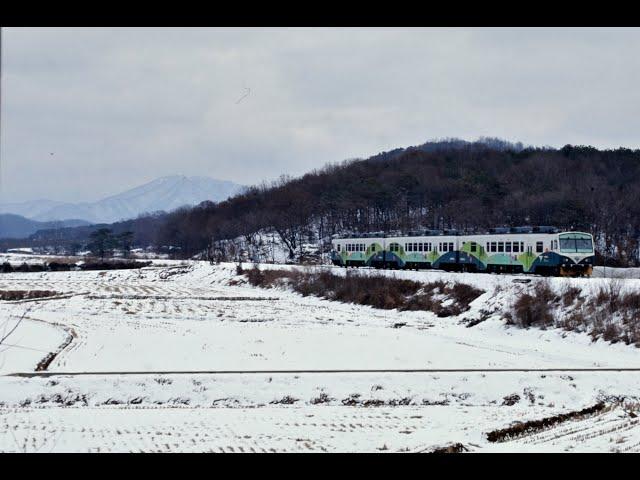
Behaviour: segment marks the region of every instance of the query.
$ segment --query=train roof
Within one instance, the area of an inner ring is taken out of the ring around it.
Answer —
[[[519,226],[517,227],[499,227],[491,228],[486,231],[476,231],[442,230],[413,230],[405,233],[396,231],[382,232],[373,232],[361,233],[355,232],[333,235],[333,239],[364,238],[378,238],[401,237],[436,236],[484,235],[515,234],[523,234],[558,233],[564,231],[554,226]]]

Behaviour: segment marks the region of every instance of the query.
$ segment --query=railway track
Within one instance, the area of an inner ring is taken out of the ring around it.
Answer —
[[[27,378],[38,377],[67,376],[104,376],[127,375],[219,375],[274,374],[365,374],[388,373],[506,373],[510,372],[533,373],[609,372],[635,372],[640,373],[640,367],[622,367],[618,368],[606,367],[589,367],[587,368],[533,368],[529,369],[517,368],[464,369],[340,369],[290,370],[193,370],[139,371],[106,371],[84,372],[54,372],[50,371],[30,372],[19,372],[3,375],[10,377],[23,377]]]

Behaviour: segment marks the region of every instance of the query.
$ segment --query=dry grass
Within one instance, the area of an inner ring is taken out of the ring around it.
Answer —
[[[59,293],[55,291],[43,290],[5,290],[0,292],[0,300],[8,301],[12,301],[30,299],[42,298],[55,296]]]
[[[600,338],[612,343],[622,342],[640,347],[640,292],[623,292],[619,280],[611,280],[593,292],[583,292],[580,288],[573,286],[566,286],[559,294],[552,290],[548,282],[538,282],[530,293],[522,293],[514,302],[512,312],[506,315],[509,323],[525,328],[533,326],[544,328],[552,326],[559,327],[569,331],[587,332],[595,340]]]
[[[349,271],[345,276],[335,275],[326,271],[315,272],[307,271],[273,270],[261,270],[255,267],[243,272],[252,285],[264,288],[287,285],[303,296],[316,296],[330,300],[371,306],[375,308],[387,309],[431,311],[441,317],[457,315],[469,309],[469,304],[484,292],[469,285],[457,283],[451,285],[441,281],[428,283],[422,283],[409,280],[398,279],[382,275],[368,275]],[[452,303],[445,307],[441,304],[448,299],[453,299]]]
[[[104,270],[127,269],[136,269],[152,265],[151,261],[142,262],[133,260],[119,259],[112,259],[108,261],[102,261],[99,259],[93,259],[89,258],[86,262],[77,267],[72,258],[57,258],[49,262],[44,261],[38,264],[28,264],[25,262],[19,265],[13,265],[8,262],[4,262],[0,267],[0,273],[13,273],[15,272],[22,273],[52,271],[69,271],[73,269],[88,270]]]
[[[590,407],[585,408],[581,410],[557,415],[537,420],[529,421],[521,423],[517,423],[513,426],[502,429],[492,431],[487,434],[487,440],[492,443],[499,442],[503,442],[520,436],[533,434],[569,420],[580,419],[595,415],[603,411],[607,406],[603,403],[598,403]]]
[[[522,293],[513,304],[514,323],[519,326],[525,328],[536,326],[544,328],[553,324],[554,320],[552,313],[552,305],[558,298],[550,287],[547,282],[540,282],[535,285],[532,293]]]

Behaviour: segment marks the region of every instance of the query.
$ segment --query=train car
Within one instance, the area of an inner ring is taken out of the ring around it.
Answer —
[[[407,235],[375,233],[332,238],[331,260],[334,265],[349,267],[365,267],[407,269],[441,269],[447,271],[502,273],[527,273],[562,276],[591,276],[594,259],[593,237],[588,233],[571,231],[562,232],[553,227],[495,228],[484,234],[464,234],[454,231],[433,231],[411,232]]]

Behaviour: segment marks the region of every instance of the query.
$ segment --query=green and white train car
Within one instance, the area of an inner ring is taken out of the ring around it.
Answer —
[[[332,239],[332,264],[342,266],[408,269],[440,269],[448,271],[511,273],[531,273],[545,275],[580,276],[591,276],[594,259],[593,237],[588,233],[570,231],[561,232],[552,227],[518,227],[494,229],[485,234],[461,234],[449,231],[433,231],[413,232],[408,235],[367,234],[356,236],[345,236]]]

